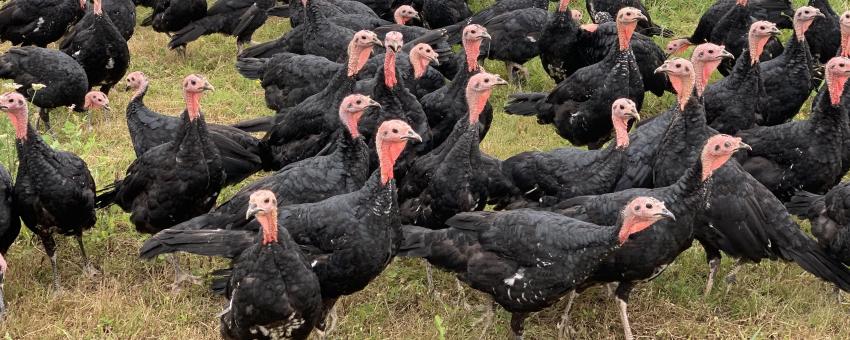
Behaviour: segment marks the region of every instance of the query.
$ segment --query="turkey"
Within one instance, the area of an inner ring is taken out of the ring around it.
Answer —
[[[102,6],[104,11],[113,23],[125,41],[129,41],[133,34],[136,24],[136,14],[135,5],[132,0],[103,0]]]
[[[787,29],[793,27],[791,19],[794,14],[794,10],[790,1],[786,0],[748,0],[747,3],[751,16],[758,20],[762,20],[776,23],[779,28]],[[719,21],[728,11],[734,7],[739,0],[717,0],[701,17],[692,35],[687,40],[693,44],[701,44],[709,41],[712,33]]]
[[[83,246],[83,232],[93,227],[96,221],[95,206],[95,183],[85,162],[77,156],[68,152],[55,150],[45,143],[37,132],[28,122],[28,111],[27,102],[23,95],[12,91],[0,96],[0,110],[6,112],[14,127],[19,166],[14,186],[14,207],[26,226],[40,239],[50,260],[53,274],[53,287],[55,291],[60,289],[56,245],[53,235],[57,234],[75,237],[81,252],[84,272],[93,276],[97,271],[90,262]]]
[[[705,292],[710,293],[720,264],[721,250],[739,261],[726,278],[727,283],[733,283],[737,273],[745,262],[757,263],[764,259],[792,261],[810,273],[845,290],[850,289],[850,270],[821,250],[817,245],[792,219],[780,201],[765,187],[750,175],[735,161],[728,166],[719,168],[712,181],[712,189],[708,198],[711,209],[706,210],[695,229],[695,236],[706,252],[710,270]],[[717,132],[706,125],[704,112],[697,101],[673,118],[658,148],[653,169],[653,184],[657,186],[668,185],[676,180],[685,169],[683,163],[694,161],[700,157],[701,145]],[[688,61],[680,59],[669,60],[670,66],[681,65],[681,67],[667,67],[667,73],[677,77],[690,72],[691,76],[695,71]]]
[[[207,2],[204,0],[155,0],[152,13],[142,21],[141,26],[151,26],[154,31],[169,34],[180,31],[193,22],[201,19],[205,17],[207,12]],[[185,45],[181,45],[176,49],[181,53],[185,52]]]
[[[585,150],[573,148],[562,148],[547,152],[524,152],[506,159],[502,164],[501,169],[516,187],[522,192],[524,197],[529,200],[539,200],[546,195],[561,200],[583,195],[592,195],[612,192],[627,163],[629,142],[628,127],[631,120],[638,121],[640,117],[635,103],[628,99],[622,98],[614,101],[611,108],[611,117],[614,128],[616,143],[603,150]]]
[[[268,16],[266,11],[275,5],[275,0],[221,0],[214,3],[206,12],[206,16],[190,23],[174,33],[168,45],[170,49],[184,48],[189,43],[205,35],[219,33],[236,37],[237,53],[241,53],[245,45],[250,43],[254,31],[264,23]]]
[[[568,7],[571,0],[559,0],[557,9],[554,13],[550,14],[540,33],[538,40],[538,46],[540,53],[540,59],[544,69],[549,76],[557,82],[561,82],[582,66],[576,66],[583,65],[585,61],[578,53],[574,53],[579,39],[579,23],[574,20]]]
[[[286,228],[278,228],[278,212],[276,196],[268,190],[258,190],[251,195],[245,217],[249,218],[253,217],[261,226],[257,241],[239,255],[234,261],[227,294],[230,300],[228,306],[220,315],[222,339],[307,339],[322,313],[322,302],[319,279],[313,271],[306,257],[301,252]]]
[[[304,252],[320,281],[323,311],[317,330],[328,333],[333,327],[336,319],[334,315],[329,326],[326,321],[339,297],[356,293],[364,288],[393,260],[401,242],[401,226],[399,219],[393,168],[395,160],[410,140],[420,140],[419,136],[406,123],[396,120],[383,122],[379,129],[376,142],[380,157],[380,169],[374,172],[362,188],[357,191],[332,197],[318,202],[279,207],[279,220]],[[234,242],[245,238],[246,230],[184,230],[166,229],[145,242],[140,252],[140,257],[149,259],[160,254],[183,251],[209,256],[223,256],[241,253],[240,244],[244,246],[245,242]],[[245,229],[254,231],[260,228],[255,220]],[[217,237],[210,237],[213,232]]]
[[[755,51],[752,45],[751,32],[753,22],[750,9],[748,5],[748,0],[736,0],[737,2],[717,23],[709,38],[709,42],[724,45],[729,52],[736,56],[740,56],[743,51],[747,48],[751,53]],[[758,59],[762,61],[767,61],[781,54],[783,50],[782,46],[778,39],[774,37],[769,37],[760,50],[760,54],[753,54],[754,59]],[[732,70],[735,63],[730,61],[720,64],[722,65],[718,68],[722,75],[728,76]]]
[[[427,116],[429,125],[432,130],[431,148],[438,146],[448,137],[457,121],[461,120],[468,111],[468,107],[463,94],[466,89],[470,77],[482,71],[477,61],[483,40],[491,38],[485,27],[475,24],[464,27],[462,35],[465,58],[459,59],[459,70],[451,82],[437,90],[422,97],[420,101]],[[493,110],[489,103],[486,103],[479,120],[479,127],[480,140],[484,139],[488,131],[493,118]]]
[[[618,305],[626,339],[633,339],[627,308],[631,291],[638,282],[652,280],[662,273],[681,253],[692,246],[695,225],[709,207],[705,198],[713,189],[712,184],[715,173],[724,167],[736,151],[749,148],[740,139],[726,135],[714,135],[701,148],[701,157],[684,170],[676,181],[667,186],[650,189],[633,189],[595,196],[582,196],[563,201],[556,207],[558,212],[583,221],[603,225],[619,221],[617,211],[634,206],[629,202],[642,196],[662,200],[671,213],[676,215],[676,219],[657,222],[651,229],[631,235],[624,245],[610,254],[585,281],[576,287],[576,294],[595,285],[617,283],[614,298]],[[571,294],[566,310],[558,326],[563,333],[569,329],[569,314],[575,294]]]
[[[610,115],[603,113],[609,110],[613,101],[619,98],[633,99],[639,110],[642,105],[644,93],[642,78],[629,43],[638,21],[647,18],[636,9],[627,7],[618,12],[617,19],[619,42],[616,50],[612,50],[604,60],[581,69],[559,84],[549,94],[537,93],[512,95],[505,108],[508,114],[528,116],[537,116],[539,124],[554,124],[559,135],[577,146],[588,146],[593,149],[599,149],[611,136],[612,125]]]
[[[170,143],[163,144],[149,150],[136,160],[128,167],[126,177],[105,188],[96,198],[98,208],[104,208],[114,203],[131,214],[130,218],[138,232],[152,234],[207,212],[213,207],[225,180],[225,175],[218,149],[210,140],[205,121],[201,114],[200,101],[204,91],[213,89],[207,81],[196,75],[188,75],[183,82],[183,87],[186,104],[186,109],[181,115],[181,125]],[[177,271],[177,277],[174,284],[175,288],[187,278],[178,268],[175,260],[174,264]]]
[[[847,182],[843,182],[830,189],[826,194],[820,195],[802,191],[797,192],[786,205],[789,212],[810,221],[812,229],[812,233],[818,240],[819,245],[831,255],[846,264],[850,263],[850,242],[848,242],[850,223],[847,202],[850,202],[850,191],[847,190],[850,186]]]
[[[820,63],[825,64],[833,57],[836,56],[841,46],[841,35],[842,29],[839,24],[841,20],[830,4],[828,0],[808,0],[809,6],[817,8],[823,15],[812,22],[806,33],[806,39],[813,55]]]
[[[587,10],[591,17],[595,19],[598,12],[617,13],[622,7],[631,7],[636,8],[646,15],[647,19],[638,24],[638,32],[645,35],[650,36],[660,35],[669,38],[674,36],[674,32],[669,29],[660,26],[653,22],[647,9],[640,0],[588,0],[586,3]]]
[[[797,120],[775,126],[759,127],[739,132],[739,136],[754,149],[739,160],[744,169],[771,191],[780,201],[787,202],[798,189],[823,194],[838,183],[846,172],[846,168],[842,166],[842,154],[850,145],[846,145],[844,132],[850,124],[847,114],[841,103],[842,95],[845,91],[845,85],[850,76],[850,59],[842,57],[834,57],[825,67],[827,89],[816,98],[813,110],[807,120]]]
[[[472,288],[490,295],[496,302],[511,313],[511,329],[516,339],[522,339],[525,319],[531,314],[546,309],[583,283],[610,254],[627,244],[629,240],[662,219],[675,219],[674,215],[665,207],[665,203],[650,197],[638,197],[631,201],[619,214],[613,213],[616,222],[599,225],[578,220],[555,213],[529,210],[517,210],[501,212],[470,212],[458,214],[447,221],[448,229],[432,230],[415,226],[404,226],[400,256],[424,258],[433,265],[456,274],[458,279],[466,283]],[[488,329],[492,316],[488,312],[483,329]]]
[[[108,95],[111,88],[123,79],[125,73],[129,67],[130,55],[127,42],[118,30],[108,15],[104,15],[101,0],[94,0],[92,11],[87,13],[61,42],[58,49],[74,58],[85,69],[89,87],[100,85],[100,91]]]
[[[70,106],[80,112],[84,110],[85,96],[90,88],[85,71],[82,66],[69,56],[59,51],[55,50],[32,46],[11,48],[0,57],[0,78],[11,79],[17,84],[23,85],[17,91],[31,100],[35,106],[40,107],[38,116],[48,130],[51,128],[50,123],[49,110],[65,106]],[[46,86],[38,91],[33,87],[34,84],[41,84]]]
[[[164,115],[153,111],[146,106],[143,101],[148,87],[148,79],[144,73],[136,71],[129,74],[126,78],[126,89],[135,91],[127,107],[126,112],[127,124],[136,157],[140,157],[149,150],[160,145],[174,141],[174,137],[183,124],[182,118]],[[238,184],[263,168],[261,154],[260,141],[248,133],[227,125],[208,124],[209,137],[219,151],[226,176],[225,186]]]
[[[433,29],[445,27],[454,24],[458,23],[474,15],[465,0],[422,0],[421,16],[425,27]]]
[[[0,10],[0,41],[8,41],[13,45],[47,47],[50,43],[57,41],[64,35],[68,28],[78,21],[85,14],[86,0],[41,0],[37,1],[27,0],[13,0],[5,3]]]
[[[776,25],[765,21],[759,21],[751,25],[749,36],[750,48],[746,50],[739,56],[734,69],[730,75],[707,87],[704,93],[704,98],[706,118],[711,127],[722,133],[734,134],[739,131],[754,127],[759,121],[761,117],[760,112],[769,108],[762,108],[758,106],[759,99],[765,96],[759,56],[765,45],[770,38],[780,33]]]
[[[466,98],[469,108],[467,117],[457,122],[452,132],[444,142],[427,154],[419,157],[413,163],[408,175],[404,177],[399,187],[400,209],[403,223],[417,225],[435,229],[443,228],[446,220],[458,213],[483,209],[487,199],[485,178],[480,171],[481,157],[479,147],[479,128],[478,121],[483,108],[495,86],[508,84],[498,76],[483,72],[471,77],[467,85]]]
[[[270,190],[277,196],[281,207],[294,204],[317,202],[331,197],[359,190],[369,177],[369,149],[359,131],[359,121],[367,109],[379,105],[374,100],[362,95],[348,95],[339,106],[339,118],[346,131],[337,138],[335,150],[327,155],[317,156],[293,163],[274,173],[249,184],[210,212],[181,223],[170,228],[191,230],[220,228],[227,229],[245,229],[251,221],[244,218],[242,211],[252,192],[259,190]]]
[[[758,107],[766,109],[761,110],[762,120],[759,125],[770,126],[784,123],[792,119],[798,112],[811,93],[821,82],[817,62],[811,54],[805,35],[814,20],[824,15],[816,8],[805,6],[796,10],[794,20],[794,27],[795,33],[789,40],[782,54],[760,65],[764,87],[765,97],[759,97]]]
[[[367,31],[359,31],[354,36],[349,44],[347,67],[339,69],[323,90],[309,97],[292,108],[282,110],[274,119],[274,124],[263,138],[262,145],[267,149],[264,163],[270,164],[272,169],[279,169],[288,164],[317,155],[331,141],[330,136],[340,127],[337,116],[331,113],[336,111],[344,97],[354,92],[357,76],[367,61],[374,45],[382,46],[381,42],[373,32]]]
[[[541,32],[549,16],[545,9],[535,8],[526,8],[513,11],[496,16],[483,23],[491,37],[489,42],[481,51],[481,58],[504,61],[509,80],[515,82],[528,80],[529,75],[528,70],[522,65],[540,54],[538,42]]]

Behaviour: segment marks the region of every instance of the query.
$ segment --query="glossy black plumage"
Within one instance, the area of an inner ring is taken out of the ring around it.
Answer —
[[[261,149],[259,140],[250,134],[231,126],[215,124],[207,124],[210,140],[218,149],[226,176],[225,186],[235,185],[264,168]],[[135,94],[127,105],[126,116],[130,137],[137,159],[147,152],[160,145],[172,142],[183,124],[182,118],[166,115],[153,111],[144,104],[144,97],[147,90],[147,81],[145,80],[144,89]],[[133,72],[129,77],[144,77]]]
[[[588,0],[586,3],[587,10],[592,18],[596,18],[597,12],[617,13],[622,7],[631,7],[639,9],[648,19],[638,24],[638,32],[645,35],[650,36],[660,35],[668,38],[674,36],[674,32],[657,24],[652,21],[649,11],[643,4],[641,0]]]
[[[848,183],[840,183],[831,189],[824,195],[820,195],[802,191],[796,193],[786,205],[789,212],[810,221],[812,229],[812,233],[818,240],[819,245],[830,254],[846,264],[850,263],[850,227],[850,218],[848,214],[850,207],[850,193]]]
[[[760,110],[761,120],[758,125],[769,126],[781,124],[790,120],[799,112],[804,103],[810,96],[812,92],[820,83],[823,77],[817,66],[817,61],[812,55],[806,41],[799,41],[794,34],[786,45],[783,53],[775,58],[760,64],[765,96],[759,96],[758,107],[765,109]]]
[[[266,11],[274,6],[275,0],[221,0],[209,7],[204,17],[189,24],[180,30],[174,33],[168,46],[173,49],[187,44],[205,35],[219,33],[236,37],[237,45],[241,50],[241,46],[250,42],[254,32],[258,28],[264,23],[268,16]]]
[[[45,48],[48,44],[59,40],[67,30],[71,26],[85,14],[80,0],[16,0],[7,2],[0,9],[0,40],[9,42],[13,45],[33,45]]]
[[[133,34],[136,24],[136,16],[135,5],[132,0],[103,0],[103,10],[109,17],[124,39],[129,41]]]
[[[538,42],[538,46],[540,53],[540,59],[544,69],[551,78],[558,82],[562,81],[580,67],[584,62],[580,54],[568,52],[574,50],[579,38],[579,24],[572,19],[571,12],[564,4],[565,0],[561,0],[559,7],[554,13],[550,14],[540,33]]]
[[[526,8],[499,15],[492,18],[483,23],[491,37],[489,43],[482,46],[481,52],[481,58],[496,60],[517,64],[520,66],[540,54],[538,43],[542,29],[548,17],[548,13],[545,9],[533,8]]]
[[[424,0],[422,6],[420,13],[423,20],[424,26],[433,29],[445,27],[462,21],[474,14],[465,0]]]
[[[152,13],[142,21],[142,26],[151,26],[155,31],[165,33],[177,32],[185,27],[192,22],[200,19],[206,16],[207,8],[207,3],[203,0],[190,0],[186,1],[180,0],[155,0]]]
[[[316,4],[317,10],[320,15],[329,19],[338,16],[344,16],[349,15],[364,18],[379,19],[378,15],[370,8],[364,4],[358,1],[344,0],[336,0],[332,1],[324,0],[309,0]],[[290,5],[290,18],[293,29],[301,26],[305,21],[305,15],[304,6],[301,1],[293,1]]]
[[[790,1],[784,0],[749,0],[747,5],[750,9],[750,15],[758,20],[764,20],[776,23],[779,28],[788,29],[793,28],[791,20],[794,14],[794,9]],[[715,27],[720,19],[736,4],[736,0],[718,0],[704,12],[699,21],[697,26],[689,39],[690,42],[697,44],[708,42]]]
[[[60,44],[59,49],[75,59],[85,69],[89,87],[100,86],[101,92],[108,94],[110,89],[122,79],[129,66],[130,54],[126,41],[107,14],[103,13],[94,13],[99,10],[99,0],[96,0],[93,11],[88,12],[72,29]]]
[[[745,50],[737,59],[735,66],[730,75],[710,85],[706,88],[703,96],[705,105],[706,118],[710,126],[721,133],[734,134],[741,130],[745,130],[754,127],[761,118],[760,112],[764,109],[759,106],[759,99],[766,96],[762,79],[760,63],[753,64],[748,50]]]
[[[4,166],[0,165],[0,254],[5,256],[20,232],[20,218],[15,208],[14,195],[14,187],[10,173]]]
[[[78,112],[83,110],[84,99],[89,87],[85,71],[82,66],[69,56],[59,51],[55,50],[37,47],[17,47],[10,49],[0,57],[0,78],[11,79],[16,83],[22,85],[17,91],[31,99],[36,106],[43,109],[40,115],[41,120],[49,122],[49,116],[45,110],[66,106],[73,106]],[[32,84],[43,84],[47,87],[37,91],[38,96],[32,97],[33,91]]]
[[[824,65],[833,57],[837,55],[841,42],[841,29],[839,23],[839,17],[829,3],[829,1],[823,0],[809,0],[808,5],[820,10],[825,17],[816,18],[806,33],[806,39],[811,50],[812,55]]]
[[[751,10],[749,5],[735,5],[720,18],[714,27],[709,37],[709,42],[725,46],[726,50],[736,57],[741,56],[743,51],[748,48],[748,33],[751,27],[751,24],[755,22],[752,18]],[[782,53],[783,47],[777,38],[771,37],[764,47],[759,59],[762,61],[768,61],[778,56]],[[722,62],[718,69],[725,77],[734,72],[735,61],[730,60]]]
[[[803,190],[823,194],[839,182],[846,171],[842,166],[843,151],[850,146],[845,143],[844,131],[850,123],[846,110],[839,105],[832,106],[828,88],[818,96],[813,111],[806,120],[797,120],[774,126],[755,128],[741,131],[737,134],[754,149],[739,160],[744,169],[771,191],[780,201],[787,202],[797,190]]]

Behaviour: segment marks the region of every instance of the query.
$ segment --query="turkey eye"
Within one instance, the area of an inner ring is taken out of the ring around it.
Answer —
[[[135,81],[136,80],[132,77],[128,79],[131,81]]]
[[[765,30],[766,29],[765,26],[762,26],[758,29]]]
[[[639,211],[641,208],[639,205],[637,206],[635,206],[634,210],[637,211]]]
[[[475,34],[476,32],[477,31],[474,30],[470,31],[472,34]]]
[[[394,133],[398,133],[398,130],[396,129],[392,129],[393,134]]]
[[[9,103],[13,103],[15,101],[13,99],[9,99],[8,101]]]
[[[264,203],[269,203],[269,199],[268,198],[264,200]]]
[[[189,83],[191,83],[191,85],[196,85],[196,81],[193,80]]]
[[[23,105],[23,101],[22,100],[18,100],[18,104],[21,105]]]
[[[102,102],[103,100],[100,98],[97,99],[98,102]]]
[[[652,204],[648,203],[647,202],[646,207],[647,209],[651,209],[653,208]]]
[[[485,83],[489,83],[489,79],[485,79],[484,81]]]
[[[618,107],[622,110],[624,110],[624,106],[622,105],[621,105]]]
[[[846,65],[842,63],[838,65],[840,66],[838,67],[843,67]]]
[[[356,103],[357,104],[359,105],[363,102],[361,100],[357,100]]]

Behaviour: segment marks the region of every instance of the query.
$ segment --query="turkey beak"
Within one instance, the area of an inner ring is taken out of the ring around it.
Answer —
[[[664,73],[668,71],[669,70],[667,62],[661,65],[661,66],[654,70],[654,74]]]
[[[395,41],[391,41],[386,44],[385,43],[386,48],[391,50],[396,53],[397,53],[401,50],[402,46],[401,42]]]
[[[492,40],[491,36],[488,32],[484,31],[480,33],[483,40],[484,39]]]
[[[738,148],[737,146],[736,151],[738,150],[742,150],[743,149],[752,151],[752,147],[746,143],[740,142]]]
[[[497,76],[495,80],[493,85],[507,85],[508,83],[508,82],[501,78]]]
[[[215,90],[213,86],[208,82],[205,82],[203,87],[201,89],[204,91],[213,91]]]
[[[641,118],[637,109],[633,108],[630,111],[626,112],[626,116],[629,117],[630,117],[636,121],[640,121]]]
[[[262,211],[264,211],[263,209],[258,207],[257,205],[253,203],[249,203],[248,209],[246,212],[246,220],[249,219],[256,214]]]
[[[642,12],[638,12],[638,13],[635,18],[638,21],[648,21],[648,19]]]
[[[410,130],[406,136],[400,137],[404,140],[415,140],[418,142],[422,142],[422,140],[421,136],[412,130]]]
[[[815,15],[815,17],[819,17],[823,18],[827,17],[819,10],[818,9]]]
[[[735,56],[729,52],[724,49],[721,53],[720,55],[721,59],[724,58],[728,58],[734,60],[735,58]]]
[[[109,104],[105,104],[101,107],[104,108],[102,109],[108,112],[111,112],[111,108],[110,108]]]
[[[777,36],[781,34],[781,32],[778,28],[774,26],[775,27],[771,27],[770,31],[768,33],[772,36]]]
[[[372,99],[371,98],[368,104],[369,107],[373,107],[382,108],[381,104],[378,102]]]
[[[425,57],[432,63],[437,66],[441,65],[440,64],[438,57],[439,59],[439,54],[437,54],[436,51],[433,55],[429,55]]]
[[[660,216],[663,218],[667,218],[672,220],[675,221],[676,219],[675,215],[672,212],[665,208],[662,208],[662,211],[656,214],[656,216]]]
[[[382,46],[384,46],[382,42],[378,38],[376,35],[373,35],[372,38],[372,43],[378,46],[384,47]]]

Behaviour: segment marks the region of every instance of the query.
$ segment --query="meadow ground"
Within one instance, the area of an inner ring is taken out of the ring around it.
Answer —
[[[218,314],[226,302],[202,286],[188,286],[175,293],[168,288],[174,275],[163,259],[145,263],[137,259],[137,250],[147,236],[138,235],[128,221],[128,215],[114,207],[98,213],[98,224],[84,236],[87,249],[103,275],[89,278],[81,273],[79,252],[72,239],[59,238],[59,258],[63,290],[57,294],[50,291],[51,270],[38,240],[24,230],[8,256],[9,267],[5,289],[9,313],[0,326],[0,336],[10,339],[138,339],[214,339],[218,337]],[[702,293],[707,272],[702,249],[695,247],[687,251],[656,280],[639,286],[632,295],[630,314],[636,336],[643,338],[850,339],[850,307],[836,303],[831,287],[791,264],[767,263],[749,266],[738,275],[738,282],[728,290],[722,281],[707,298]],[[365,290],[339,301],[339,325],[332,337],[344,339],[461,339],[482,337],[480,326],[474,324],[486,302],[483,295],[467,288],[460,296],[451,275],[436,273],[436,293],[428,295],[421,261],[400,258]],[[244,79],[234,71],[235,39],[211,35],[191,44],[186,60],[165,48],[167,37],[139,26],[129,44],[132,54],[131,70],[143,70],[152,81],[145,104],[160,112],[176,114],[184,110],[179,82],[187,73],[205,74],[217,90],[203,99],[202,105],[208,121],[224,124],[271,113],[264,105],[262,90],[255,81]],[[110,96],[112,113],[97,114],[94,132],[81,129],[82,117],[59,109],[53,112],[58,138],[52,145],[82,155],[100,187],[121,176],[134,157],[124,119],[124,109],[131,93],[116,91]],[[546,91],[554,85],[536,59],[528,63],[533,78],[522,88],[512,85],[497,91],[491,100],[497,112],[493,128],[481,148],[501,159],[525,150],[546,150],[566,145],[550,128],[537,125],[534,119],[507,116],[500,110],[508,93],[523,91]],[[601,289],[593,289],[578,298],[572,316],[578,339],[619,338],[623,337],[616,306]],[[711,0],[644,0],[655,21],[687,36]],[[528,319],[526,337],[530,339],[554,338],[563,303]],[[17,164],[12,131],[7,119],[0,119],[0,161],[14,172]],[[272,40],[289,28],[287,19],[271,19],[255,36],[256,41]],[[482,336],[487,339],[503,339],[509,337],[508,314],[499,310],[493,327]],[[651,116],[665,110],[673,100],[669,94],[661,99],[648,95],[642,116]],[[224,263],[192,257],[192,271],[202,276]],[[506,75],[501,63],[487,62],[486,69]],[[848,7],[843,1],[830,1],[839,13]],[[720,275],[725,275],[733,263],[724,260]],[[147,16],[149,9],[138,9],[138,21]],[[473,6],[480,9],[491,0],[479,0]],[[572,8],[584,9],[584,1],[574,1]],[[239,188],[228,188],[226,198]],[[8,44],[0,46],[0,53],[9,48]]]

